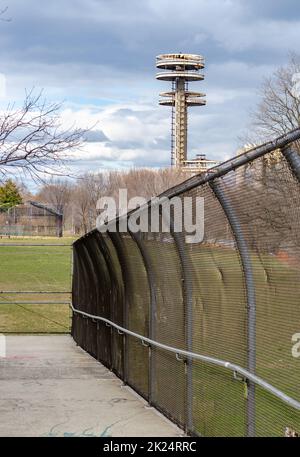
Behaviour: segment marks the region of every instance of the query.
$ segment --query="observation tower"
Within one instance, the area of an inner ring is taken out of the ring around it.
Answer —
[[[204,93],[189,91],[188,84],[192,82],[204,80],[204,75],[198,71],[204,68],[204,59],[202,56],[193,54],[161,54],[156,57],[156,68],[160,70],[156,75],[156,79],[166,81],[172,82],[172,90],[169,92],[164,92],[160,93],[159,105],[172,106],[171,141],[171,165],[176,166],[184,166],[187,159],[187,108],[193,106],[201,106],[206,104]]]

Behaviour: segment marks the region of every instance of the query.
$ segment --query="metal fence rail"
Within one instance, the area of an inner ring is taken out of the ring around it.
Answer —
[[[121,232],[118,219],[116,234],[109,223],[105,234],[94,230],[75,242],[73,251],[72,334],[78,344],[114,371],[153,405],[191,434],[207,436],[283,436],[286,426],[300,432],[300,360],[292,347],[300,330],[300,158],[295,141],[300,138],[300,128],[273,141],[249,151],[216,167],[206,174],[196,176],[164,193],[166,197],[192,197],[193,206],[197,197],[204,197],[205,233],[202,243],[187,243],[185,231],[178,233],[171,228],[170,232],[146,233]],[[140,209],[126,215],[139,214]]]

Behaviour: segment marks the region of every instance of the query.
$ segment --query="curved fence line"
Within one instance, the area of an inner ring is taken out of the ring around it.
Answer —
[[[77,343],[112,370],[158,409],[189,433],[207,436],[282,436],[287,426],[300,433],[300,392],[298,386],[300,367],[298,352],[300,285],[300,162],[299,148],[300,128],[270,142],[252,149],[202,174],[193,177],[160,195],[169,199],[190,197],[191,211],[194,216],[198,196],[204,199],[204,237],[202,242],[188,242],[184,227],[179,233],[174,230],[175,209],[171,215],[170,233],[165,233],[161,224],[158,232],[151,232],[151,222],[148,220],[148,231],[133,233],[130,224],[126,231],[121,230],[122,223],[132,216],[137,217],[156,204],[152,201],[108,223],[99,231],[95,229],[73,243],[74,261],[72,303],[72,334]],[[175,353],[177,359],[186,358],[185,363],[179,364],[169,353]],[[159,212],[159,223],[163,223],[164,216]],[[235,375],[229,376],[228,369]]]

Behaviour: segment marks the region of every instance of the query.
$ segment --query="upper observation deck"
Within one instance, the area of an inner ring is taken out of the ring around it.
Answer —
[[[193,54],[161,54],[156,57],[156,67],[160,69],[169,70],[198,70],[203,69],[205,65],[203,57],[199,55]]]
[[[173,81],[178,78],[182,78],[186,81],[198,81],[204,79],[204,75],[198,72],[199,70],[204,68],[204,60],[202,56],[193,54],[161,54],[156,57],[156,67],[160,70],[165,70],[156,74],[156,79],[160,80],[169,81]]]

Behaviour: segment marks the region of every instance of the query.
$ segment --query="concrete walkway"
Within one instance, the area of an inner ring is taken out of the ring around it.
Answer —
[[[38,335],[19,335],[6,337],[7,348],[6,357],[0,359],[0,436],[112,436],[116,437],[143,436],[180,436],[184,433],[153,409],[148,407],[145,401],[127,387],[122,386],[122,382],[107,369],[77,346],[69,335]]]

